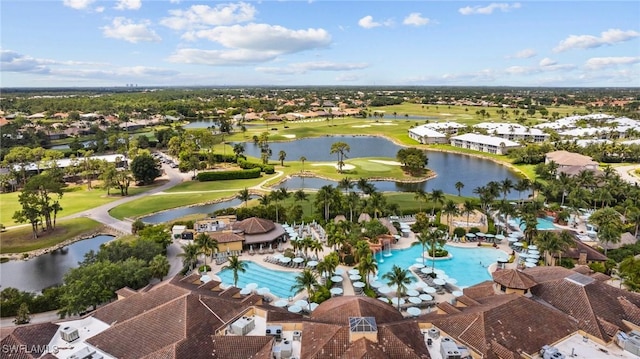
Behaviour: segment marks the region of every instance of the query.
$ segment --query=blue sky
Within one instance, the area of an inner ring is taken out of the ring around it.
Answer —
[[[370,86],[396,85],[521,86],[640,86],[640,1],[523,1],[519,2],[421,1],[266,1],[257,2],[128,0],[109,1],[87,0],[0,0],[1,59],[0,87],[121,86],[132,83],[141,86],[363,85]]]

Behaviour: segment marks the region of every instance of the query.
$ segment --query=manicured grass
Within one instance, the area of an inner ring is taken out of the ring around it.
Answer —
[[[215,190],[219,191],[238,190],[250,187],[257,185],[263,181],[276,177],[274,173],[273,175],[263,175],[262,177],[253,179],[239,180],[212,181],[202,182],[196,180],[184,182],[165,191],[170,193],[174,192],[197,191],[210,191]]]
[[[9,253],[20,253],[49,247],[81,235],[96,232],[103,224],[88,218],[76,218],[66,220],[58,221],[56,228],[53,233],[48,234],[40,233],[38,239],[33,239],[31,226],[21,227],[3,232],[0,241],[0,253],[4,254]]]
[[[239,193],[236,191],[231,191],[227,192],[192,193],[184,194],[164,194],[147,196],[121,205],[114,208],[109,212],[112,216],[119,219],[130,218],[135,218],[159,211],[184,206],[195,204],[211,202],[218,199],[232,197]]]
[[[80,186],[71,186],[65,189],[62,197],[60,203],[63,209],[58,215],[62,217],[84,211],[122,198],[117,190],[111,190],[111,195],[107,197],[106,190],[99,188],[95,188],[90,191],[86,189],[86,185]],[[7,227],[18,224],[12,217],[15,212],[21,209],[18,199],[20,192],[13,192],[0,194],[0,223]],[[129,195],[134,195],[143,192],[160,185],[160,183],[148,186],[136,187],[130,187],[129,191]]]

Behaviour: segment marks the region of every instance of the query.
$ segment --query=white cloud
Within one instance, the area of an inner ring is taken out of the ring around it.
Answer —
[[[557,64],[557,61],[551,59],[547,57],[545,58],[544,58],[539,62],[539,66],[544,67],[552,66]]]
[[[312,71],[350,71],[363,69],[368,67],[369,65],[365,63],[339,63],[324,61],[320,61],[314,62],[295,63],[291,64],[286,67],[260,67],[256,68],[256,71],[275,74],[303,74]]]
[[[135,23],[131,20],[122,17],[118,17],[113,20],[111,26],[105,26],[101,28],[105,37],[123,40],[133,43],[144,42],[158,42],[162,39],[153,30],[149,29],[150,22],[147,20],[143,20],[139,23]]]
[[[599,37],[591,35],[571,35],[567,38],[561,41],[553,50],[556,52],[562,52],[567,50],[580,48],[583,49],[600,47],[606,45],[613,45],[622,42],[627,41],[640,36],[639,32],[631,30],[624,31],[620,29],[610,29],[601,33]]]
[[[201,64],[219,66],[228,66],[256,64],[273,60],[279,56],[280,52],[268,51],[257,51],[244,49],[234,50],[207,50],[188,48],[183,49],[179,49],[168,58],[168,61],[176,63]]]
[[[352,82],[360,80],[360,77],[352,74],[341,74],[335,78],[335,81],[340,82]]]
[[[585,68],[592,70],[596,70],[609,67],[615,67],[621,65],[630,65],[640,63],[640,57],[597,57],[588,59],[585,64]]]
[[[87,9],[89,8],[91,4],[95,2],[95,0],[63,0],[63,5],[77,10],[82,10]]]
[[[518,66],[510,66],[512,67],[508,67],[505,71],[506,73],[514,75],[529,74],[536,72],[538,72],[538,70],[534,68],[530,67]]]
[[[169,10],[171,16],[160,20],[160,24],[175,30],[202,29],[211,26],[228,25],[252,21],[255,17],[257,10],[253,5],[245,3],[238,3],[234,4],[220,4],[213,7],[206,5],[194,5],[186,10]]]
[[[521,7],[521,3],[515,3],[511,4],[505,3],[492,3],[486,6],[478,6],[470,7],[472,6],[467,6],[458,10],[460,14],[465,15],[473,15],[475,14],[488,15],[492,14],[495,10],[499,10],[503,12],[508,12],[514,9],[517,9]]]
[[[120,10],[136,10],[140,9],[142,4],[141,0],[118,0],[117,5],[116,3],[115,9]]]
[[[524,49],[520,51],[519,51],[513,55],[508,55],[507,58],[513,58],[524,59],[533,57],[537,55],[536,51],[532,49]]]
[[[185,39],[207,39],[211,41],[216,42],[228,48],[272,52],[280,54],[293,53],[320,47],[325,47],[329,45],[331,41],[331,37],[327,31],[323,29],[292,30],[278,25],[260,24],[256,24],[252,23],[247,25],[220,26],[212,29],[192,32],[185,34]]]
[[[364,28],[369,29],[376,27],[382,26],[382,24],[377,22],[373,21],[373,17],[369,15],[367,15],[359,20],[358,23],[359,26]]]
[[[418,26],[423,26],[429,24],[430,20],[429,18],[422,17],[421,13],[420,13],[415,12],[410,14],[403,20],[403,24],[405,25]]]

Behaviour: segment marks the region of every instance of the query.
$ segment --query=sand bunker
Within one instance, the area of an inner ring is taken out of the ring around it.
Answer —
[[[284,136],[282,137],[293,139],[291,138],[296,138],[296,135],[294,134],[286,134],[281,136]]]
[[[364,128],[371,127],[371,125],[354,125],[350,127],[354,128]]]
[[[397,126],[397,124],[396,123],[384,122],[382,123],[374,123],[371,125],[378,126]]]
[[[312,166],[332,166],[337,169],[338,169],[338,167],[337,163],[315,163],[317,164],[312,164]],[[350,170],[355,169],[355,166],[350,164],[344,164],[342,168],[344,170]]]
[[[402,165],[401,163],[396,161],[380,160],[368,160],[371,162],[383,164],[388,165],[393,165],[395,166]]]

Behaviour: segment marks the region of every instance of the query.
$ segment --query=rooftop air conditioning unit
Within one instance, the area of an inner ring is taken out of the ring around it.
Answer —
[[[296,341],[300,341],[301,339],[301,334],[303,334],[299,331],[294,331],[293,334],[293,340]]]
[[[61,338],[67,342],[72,342],[75,340],[79,339],[79,334],[77,329],[72,327],[66,326],[67,327],[63,327],[60,331]]]
[[[543,359],[564,359],[565,355],[558,350],[557,348],[546,345],[542,348],[541,352]]]
[[[435,339],[439,338],[440,334],[440,331],[436,328],[430,328],[428,331],[428,336],[431,338]],[[443,340],[446,339],[450,339],[448,338],[443,338]]]
[[[632,354],[640,356],[640,332],[635,331],[631,331],[633,332],[629,333],[628,337],[624,344],[624,349],[627,351],[631,352]]]

